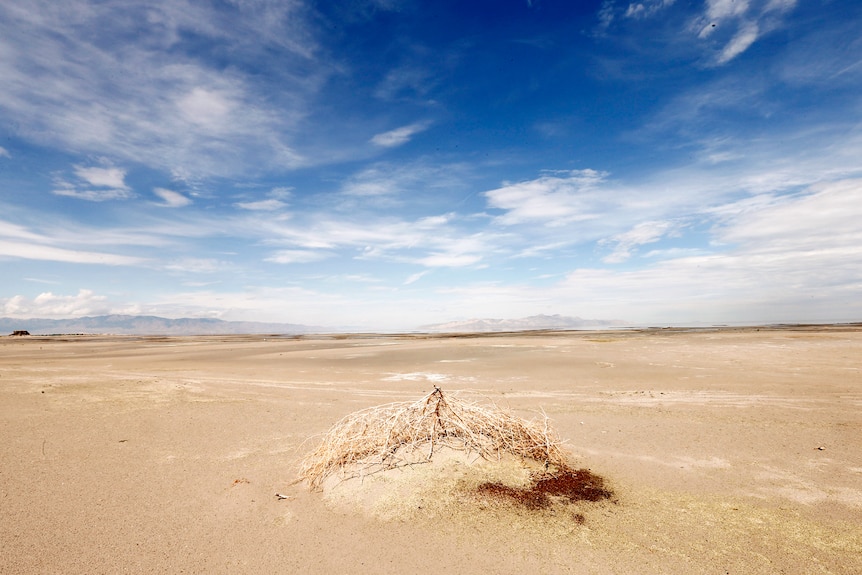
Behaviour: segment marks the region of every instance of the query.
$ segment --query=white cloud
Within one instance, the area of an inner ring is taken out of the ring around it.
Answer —
[[[25,240],[29,242],[43,242],[45,238],[38,234],[31,231],[22,225],[1,220],[0,221],[0,236],[3,236],[20,240]]]
[[[133,194],[129,190],[119,189],[101,189],[97,190],[89,189],[82,189],[62,182],[58,182],[58,186],[52,191],[55,195],[71,197],[83,200],[97,202],[130,198]]]
[[[114,167],[103,168],[93,167],[74,166],[74,171],[76,176],[91,186],[105,188],[124,189],[128,189],[125,180],[126,171],[122,169]]]
[[[802,194],[772,198],[769,202],[748,203],[741,209],[732,205],[719,211],[729,216],[712,232],[718,243],[711,254],[671,257],[646,268],[630,271],[583,269],[574,271],[552,292],[566,301],[585,301],[603,315],[616,313],[631,321],[725,321],[729,318],[752,322],[775,321],[829,321],[862,317],[862,300],[858,296],[862,287],[862,229],[857,223],[862,220],[862,179],[817,184]]]
[[[717,59],[717,64],[723,64],[728,62],[746,50],[757,40],[759,33],[759,29],[756,23],[748,23],[740,28],[734,36],[722,50]]]
[[[277,199],[265,199],[267,200],[262,200],[250,202],[240,202],[233,204],[242,209],[254,211],[276,211],[286,206],[286,203]]]
[[[288,205],[285,200],[291,197],[292,193],[292,188],[288,187],[280,186],[271,189],[267,194],[268,199],[238,202],[233,205],[245,210],[256,211],[267,211],[272,212],[277,211]]]
[[[750,207],[740,220],[729,219],[713,232],[722,243],[706,254],[669,251],[661,255],[663,259],[645,267],[627,270],[581,268],[570,271],[562,281],[550,286],[537,286],[526,283],[502,285],[473,284],[449,289],[444,291],[447,312],[454,316],[457,310],[469,317],[494,317],[495,310],[506,309],[515,317],[551,310],[590,318],[621,319],[636,324],[659,325],[696,322],[725,323],[731,321],[751,323],[825,321],[853,321],[862,317],[862,230],[857,223],[862,217],[862,184],[858,180],[818,185],[804,195],[777,199],[768,203]]]
[[[642,2],[635,2],[628,5],[623,17],[638,19],[650,17],[662,10],[671,6],[675,3],[675,0],[646,0]]]
[[[488,254],[496,252],[502,235],[492,232],[473,233],[461,228],[463,223],[452,214],[424,217],[414,220],[374,216],[364,213],[360,215],[340,218],[329,215],[304,216],[297,221],[280,222],[270,218],[257,219],[249,224],[264,244],[287,247],[267,260],[282,263],[297,263],[312,261],[336,255],[363,260],[377,260],[431,267],[462,267],[478,263]]]
[[[725,18],[742,15],[746,13],[749,7],[749,2],[746,0],[707,0],[706,5],[706,17],[712,20],[719,20]]]
[[[742,209],[736,209],[737,204],[732,204],[718,211],[724,214],[724,224],[716,230],[717,239],[726,244],[745,247],[748,253],[761,254],[784,254],[788,257],[810,253],[820,253],[824,258],[833,252],[843,254],[848,250],[862,259],[862,228],[859,224],[862,219],[862,179],[850,179],[840,181],[816,184],[810,187],[804,194],[773,197],[766,202],[755,204],[744,202]]]
[[[651,250],[644,254],[644,258],[663,259],[667,259],[706,255],[706,251],[699,248],[670,248],[666,249],[661,249]]]
[[[606,32],[613,22],[615,15],[615,5],[614,0],[603,0],[599,10],[597,16],[599,22],[598,29],[599,34],[602,34]]]
[[[269,193],[269,196],[276,199],[281,199],[283,200],[289,198],[292,194],[293,188],[282,186],[273,188]]]
[[[0,8],[7,23],[0,38],[0,77],[4,78],[4,88],[0,93],[0,110],[16,118],[20,137],[63,150],[110,156],[179,174],[186,178],[239,174],[250,166],[268,165],[289,168],[305,164],[307,160],[294,150],[291,141],[321,81],[331,70],[324,63],[310,68],[305,64],[316,48],[298,2],[234,3],[225,11],[187,0],[159,0],[129,7],[126,3],[34,0],[26,2],[9,1]],[[281,89],[276,101],[256,90],[256,80],[243,75],[237,67],[219,69],[183,50],[187,31],[229,50],[240,60],[253,58],[261,50],[276,50],[283,64],[278,71]],[[98,194],[68,194],[93,200]]]
[[[210,258],[183,258],[169,263],[164,268],[170,271],[188,273],[206,273],[204,274],[214,273],[225,270],[230,265],[225,262]]]
[[[424,97],[430,88],[435,85],[435,72],[431,69],[413,61],[390,70],[375,90],[375,97],[389,101],[415,97]]]
[[[518,258],[540,258],[549,259],[554,257],[558,257],[563,250],[573,242],[569,241],[563,240],[550,243],[538,243],[534,245],[520,245],[513,257]]]
[[[290,286],[292,287],[250,287],[244,291],[225,291],[199,290],[169,293],[145,306],[146,312],[169,317],[217,317],[226,320],[302,323],[308,325],[341,325],[355,323],[367,312],[355,305],[355,301],[341,295]],[[214,307],[213,302],[219,302],[218,307]]]
[[[120,168],[112,167],[86,167],[77,165],[73,167],[75,178],[71,181],[61,178],[55,178],[55,188],[51,191],[56,195],[65,196],[95,202],[130,198],[134,195],[125,182],[126,171]]]
[[[416,263],[430,267],[461,267],[474,265],[482,260],[482,256],[478,254],[448,253],[435,253],[428,256],[418,259]]]
[[[75,263],[111,265],[140,265],[146,262],[143,258],[98,252],[60,248],[51,246],[0,240],[0,257]]]
[[[356,174],[345,183],[342,189],[343,193],[348,195],[366,197],[394,195],[401,191],[406,183],[403,172],[399,174],[398,169],[385,165],[375,165]]]
[[[542,176],[538,179],[509,184],[497,189],[484,192],[490,207],[506,211],[498,220],[503,224],[510,225],[528,222],[544,222],[554,225],[599,218],[608,193],[597,194],[596,189],[604,181],[606,174],[588,169],[565,172],[555,172]]]
[[[1,147],[0,148],[0,157],[2,157],[11,158],[11,154],[5,148]]]
[[[790,10],[796,6],[798,0],[770,0],[764,10],[764,12],[770,12],[774,11],[781,12],[786,12]]]
[[[51,292],[43,292],[31,300],[19,295],[3,300],[1,308],[5,316],[24,318],[36,317],[55,318],[67,318],[110,313],[110,307],[106,296],[98,295],[89,289],[81,289],[75,296],[57,295]]]
[[[797,194],[766,194],[730,201],[725,197],[712,208],[702,207],[701,215],[714,223],[705,231],[712,240],[707,254],[690,248],[661,250],[640,269],[610,270],[583,268],[568,270],[563,281],[535,285],[528,276],[509,284],[490,282],[468,284],[453,282],[455,287],[432,291],[419,280],[437,268],[476,268],[502,245],[500,236],[457,233],[456,216],[427,218],[424,229],[414,221],[370,221],[318,220],[304,229],[291,225],[290,243],[328,241],[329,249],[296,248],[276,252],[270,262],[306,263],[350,254],[352,249],[368,246],[378,252],[372,257],[428,267],[392,285],[382,284],[379,297],[359,284],[341,294],[299,289],[249,288],[248,292],[226,293],[206,291],[164,295],[164,301],[146,305],[146,310],[163,315],[197,315],[214,310],[212,301],[237,318],[274,319],[273,309],[281,321],[334,325],[404,326],[405,322],[428,323],[459,315],[497,317],[503,309],[513,317],[547,312],[652,324],[700,321],[819,321],[862,317],[862,302],[858,298],[862,277],[862,180],[846,179],[816,184]],[[630,249],[649,243],[676,228],[663,220],[648,220],[617,233],[614,239]],[[256,224],[253,232],[271,238],[274,228]],[[13,225],[5,227],[10,235],[26,235],[29,231]],[[215,271],[220,262],[201,261],[198,267]],[[522,235],[503,238],[523,250]],[[194,262],[175,261],[177,266],[195,266]]]
[[[612,243],[616,245],[612,253],[602,259],[607,263],[620,263],[628,260],[631,256],[634,249],[638,246],[656,242],[666,235],[668,231],[672,227],[672,223],[667,221],[651,221],[641,223],[637,225],[629,231],[615,235],[608,239],[601,242],[607,244]]]
[[[402,145],[410,141],[414,135],[428,129],[428,123],[421,122],[412,124],[378,134],[371,138],[370,142],[376,145],[384,147],[394,147]]]
[[[153,192],[163,200],[162,206],[174,208],[187,206],[192,203],[191,199],[177,192],[163,188],[154,188]]]
[[[342,193],[352,196],[370,197],[379,196],[394,195],[400,192],[415,181],[415,174],[409,170],[405,170],[401,167],[380,163],[367,168],[353,175],[342,187]]]
[[[465,184],[466,175],[471,168],[463,164],[441,164],[431,165],[424,161],[412,162],[377,162],[357,172],[348,178],[341,187],[341,192],[345,197],[345,201],[353,202],[352,197],[362,198],[362,203],[352,207],[363,207],[369,205],[369,200],[388,206],[403,196],[412,195],[425,195],[434,194],[441,198],[445,194],[454,194],[469,193]]]
[[[202,87],[193,87],[190,92],[180,96],[177,100],[177,106],[183,116],[191,123],[202,127],[205,131],[217,133],[225,129],[225,122],[229,120],[236,110],[238,102],[234,96],[224,91],[219,91]]]
[[[675,191],[679,192],[679,203],[687,203],[691,200],[705,208],[717,205],[736,193],[759,194],[797,190],[821,180],[837,180],[862,175],[862,168],[857,159],[862,153],[862,137],[839,120],[829,123],[797,116],[791,126],[786,125],[770,133],[760,131],[754,136],[750,135],[747,126],[736,123],[727,124],[726,117],[737,115],[766,119],[776,112],[776,103],[759,78],[729,74],[723,79],[686,92],[670,100],[664,108],[636,137],[642,140],[680,140],[688,142],[689,157],[687,165],[659,169],[641,178],[637,187],[649,187],[658,201]],[[651,214],[650,219],[668,217],[660,214]]]
[[[430,273],[430,270],[423,270],[425,271],[418,272],[410,275],[403,283],[403,285],[410,285],[416,282],[426,275]]]
[[[160,222],[153,226],[134,229],[117,229],[95,226],[85,226],[68,221],[60,217],[53,217],[46,222],[41,218],[36,218],[36,224],[29,227],[0,220],[0,257],[73,263],[139,266],[148,266],[153,262],[147,257],[123,254],[124,246],[135,246],[134,254],[140,253],[141,249],[164,249],[174,242],[173,236],[190,237],[201,234],[199,226],[189,226],[180,222]]]
[[[716,36],[716,42],[722,45],[713,61],[717,65],[724,65],[743,53],[762,36],[782,26],[781,16],[795,7],[795,0],[770,0],[765,3],[761,0],[753,2],[746,0],[707,0],[704,14],[694,23],[694,28],[698,30],[698,37],[703,40]]]
[[[276,252],[272,255],[266,258],[266,261],[282,264],[310,263],[320,261],[329,258],[332,254],[327,252],[307,250],[281,250]]]

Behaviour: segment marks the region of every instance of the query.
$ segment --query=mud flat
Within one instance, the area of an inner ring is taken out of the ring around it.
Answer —
[[[769,328],[427,335],[148,337],[70,336],[0,337],[0,573],[590,573],[861,573],[862,565],[862,330],[857,326],[786,326]],[[580,466],[601,478],[613,497],[561,505],[519,506],[518,497],[468,500],[444,488],[453,472],[441,467],[423,501],[402,498],[384,514],[349,506],[294,482],[300,461],[337,420],[364,407],[419,398],[436,387],[509,409],[526,419],[546,414]]]

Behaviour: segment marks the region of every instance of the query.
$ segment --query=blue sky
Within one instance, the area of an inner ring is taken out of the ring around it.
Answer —
[[[404,329],[453,319],[558,314],[645,324],[838,321],[862,321],[862,4],[853,0],[562,1],[558,0],[305,2],[301,0],[150,0],[6,0],[0,11],[0,316],[61,318],[114,313],[286,322],[371,329]]]

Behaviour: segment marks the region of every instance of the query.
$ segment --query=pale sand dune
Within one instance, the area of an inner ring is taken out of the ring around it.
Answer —
[[[595,332],[465,336],[364,336],[331,338],[215,337],[187,338],[79,337],[0,338],[0,573],[695,573],[860,573],[862,563],[862,331],[847,328],[696,331]],[[293,482],[299,460],[315,446],[315,438],[347,413],[382,403],[417,399],[436,385],[508,407],[529,419],[542,408],[581,464],[605,478],[616,494],[615,502],[577,504],[583,525],[570,515],[501,507],[449,506],[443,512],[405,509],[385,519],[337,505]]]

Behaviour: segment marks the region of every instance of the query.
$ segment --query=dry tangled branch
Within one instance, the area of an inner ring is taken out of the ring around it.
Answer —
[[[330,429],[317,449],[305,458],[301,466],[300,479],[307,481],[312,488],[318,488],[325,478],[338,471],[348,477],[360,476],[373,472],[430,460],[441,447],[476,453],[487,459],[499,458],[504,452],[563,469],[569,468],[559,439],[548,426],[547,418],[540,422],[527,421],[499,408],[486,408],[447,394],[435,387],[434,391],[416,402],[399,402],[363,410],[347,416]],[[417,459],[418,451],[423,457]]]

